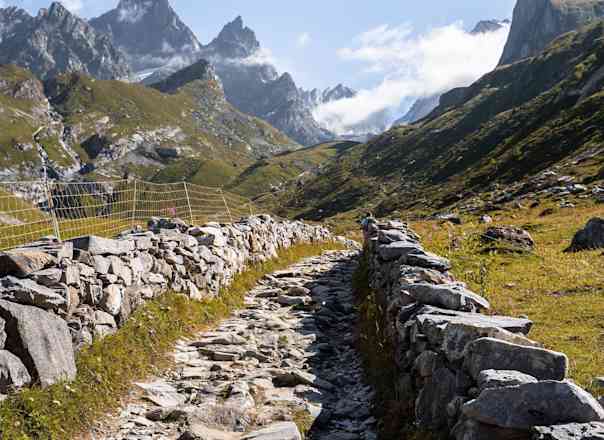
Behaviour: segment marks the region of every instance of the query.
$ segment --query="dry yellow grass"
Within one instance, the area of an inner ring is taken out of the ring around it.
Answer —
[[[478,238],[488,226],[479,224],[477,217],[464,219],[463,225],[457,226],[429,221],[412,223],[413,228],[422,236],[425,247],[429,250],[451,259],[454,266],[453,273],[461,280],[467,283],[475,291],[484,295],[491,302],[493,313],[515,316],[528,315],[535,323],[530,337],[545,344],[547,348],[566,353],[570,357],[571,377],[585,387],[591,388],[593,377],[604,375],[604,256],[602,250],[567,254],[563,252],[569,245],[576,231],[582,228],[590,218],[604,215],[604,205],[559,210],[550,216],[540,217],[544,207],[533,209],[519,209],[494,215],[495,225],[514,225],[529,230],[536,242],[534,254],[522,255],[482,254]]]

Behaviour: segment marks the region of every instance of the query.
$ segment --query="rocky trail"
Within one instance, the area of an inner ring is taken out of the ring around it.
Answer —
[[[115,420],[98,427],[89,436],[95,440],[132,440],[155,439],[204,440],[293,440],[302,438],[301,431],[312,426],[305,439],[368,440],[376,438],[375,429],[376,421],[371,415],[372,390],[363,381],[361,359],[355,348],[355,325],[356,317],[350,279],[357,265],[357,253],[352,251],[338,251],[305,260],[287,269],[264,277],[246,298],[246,308],[236,312],[216,329],[179,342],[174,351],[175,365],[167,374],[144,383],[138,383],[130,401]]]

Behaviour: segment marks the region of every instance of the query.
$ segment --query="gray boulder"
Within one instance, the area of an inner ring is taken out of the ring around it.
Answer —
[[[591,423],[575,423],[563,425],[535,427],[533,430],[532,440],[604,440],[604,423],[598,422],[593,422]]]
[[[528,231],[519,228],[511,227],[490,227],[482,236],[482,241],[488,244],[506,244],[518,249],[527,250],[532,250],[536,244]]]
[[[6,323],[5,329],[7,336],[6,349],[19,357],[28,370],[29,374],[44,387],[49,386],[62,380],[73,380],[77,374],[70,331],[65,321],[54,315],[35,307],[19,305],[0,299],[0,316]]]
[[[71,240],[75,249],[86,251],[91,255],[114,255],[118,256],[127,254],[135,249],[135,242],[131,240],[117,240],[93,236],[88,236],[79,238]]]
[[[594,397],[570,381],[558,382],[554,380],[534,383],[527,383],[518,386],[486,389],[475,399],[465,404],[462,409],[464,415],[480,422],[505,428],[518,429],[530,429],[537,426],[557,425],[571,423],[586,423],[604,420],[604,410]]]
[[[56,258],[47,253],[35,250],[17,250],[13,251],[0,253],[0,277],[12,275],[23,278],[28,276],[33,273],[51,266],[57,262]]]
[[[435,285],[427,283],[417,283],[415,284],[405,284],[400,287],[409,293],[417,302],[447,309],[469,312],[491,308],[489,302],[482,297],[470,291],[459,284],[449,284]]]
[[[507,370],[485,370],[480,373],[477,379],[478,388],[481,391],[492,388],[499,388],[520,385],[526,383],[535,383],[539,381],[532,376],[517,371]]]
[[[580,230],[574,237],[571,245],[565,252],[574,252],[604,248],[604,218],[592,218],[587,224],[584,229]]]
[[[482,371],[494,369],[507,370],[515,370],[535,377],[540,380],[563,380],[566,376],[568,368],[568,359],[565,354],[540,348],[524,346],[492,338],[482,338],[467,344],[464,364],[465,368],[475,380]]]
[[[14,388],[21,388],[30,384],[31,382],[31,377],[20,359],[8,351],[2,350],[0,353],[0,393],[7,393]]]
[[[242,437],[241,440],[302,440],[302,437],[295,423],[291,422],[282,422],[278,423],[275,423],[265,428],[248,434]]]

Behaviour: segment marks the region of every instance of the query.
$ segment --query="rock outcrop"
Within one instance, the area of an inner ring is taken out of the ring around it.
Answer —
[[[460,440],[491,438],[512,439],[548,438],[571,438],[573,432],[598,433],[604,425],[604,409],[596,399],[567,378],[569,361],[566,355],[546,349],[528,338],[533,323],[526,318],[487,315],[478,312],[489,309],[487,301],[466,289],[460,282],[454,290],[447,287],[456,283],[448,271],[449,266],[435,266],[429,263],[432,259],[409,259],[409,255],[427,255],[419,243],[418,238],[405,224],[393,221],[381,223],[371,219],[365,223],[365,250],[369,268],[369,280],[378,308],[384,311],[375,318],[384,329],[399,373],[391,382],[397,384],[397,394],[401,406],[414,408],[415,422],[421,429],[433,431]],[[394,247],[400,249],[416,249],[392,259],[392,253],[383,251]],[[418,291],[438,291],[439,295],[416,295]],[[467,299],[458,301],[461,290]],[[567,428],[556,426],[569,424]]]
[[[14,64],[29,69],[40,78],[45,79],[53,77],[61,73],[73,71],[86,73],[100,79],[117,79],[129,77],[130,72],[123,53],[114,46],[110,37],[96,32],[89,23],[73,14],[58,2],[53,2],[48,9],[41,9],[37,16],[33,17],[22,10],[12,7],[0,9],[0,64]]]
[[[510,34],[500,61],[500,65],[510,64],[525,58],[537,55],[555,39],[564,33],[575,30],[591,21],[604,16],[604,1],[600,0],[518,0],[515,8]]]
[[[117,239],[89,236],[62,243],[46,240],[0,255],[0,349],[11,353],[0,356],[0,392],[29,383],[31,378],[42,386],[48,386],[60,380],[72,380],[75,376],[74,350],[92,342],[93,337],[103,337],[113,333],[126,322],[131,314],[146,301],[169,290],[182,293],[197,301],[216,294],[250,264],[276,257],[278,250],[298,243],[331,240],[332,236],[326,229],[297,222],[277,222],[266,215],[246,219],[231,225],[208,224],[203,227],[191,227],[183,222],[161,219],[152,220],[146,233],[139,229],[125,232]]]

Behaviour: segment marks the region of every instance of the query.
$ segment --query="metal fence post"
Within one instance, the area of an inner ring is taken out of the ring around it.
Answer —
[[[234,223],[233,222],[232,216],[222,189],[223,188],[219,188],[220,193],[222,197],[230,223]]]
[[[191,226],[194,222],[194,220],[193,216],[191,203],[187,186],[187,182],[183,182],[186,198],[188,209],[189,210],[190,222]]]
[[[133,229],[136,225],[135,224],[136,220],[137,200],[137,181],[138,180],[134,179],[133,198],[132,211],[131,218],[132,227]]]
[[[50,213],[52,221],[54,234],[57,239],[61,242],[61,237],[59,224],[54,205],[54,201],[52,197],[52,192],[48,180],[45,180],[44,187],[47,199],[48,206]]]

